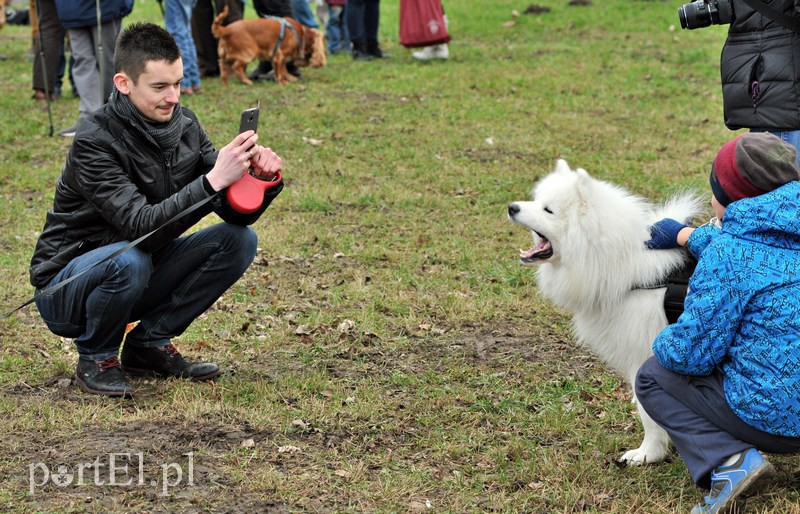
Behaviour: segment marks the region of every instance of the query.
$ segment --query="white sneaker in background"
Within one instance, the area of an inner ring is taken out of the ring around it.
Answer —
[[[412,57],[417,60],[424,61],[437,59],[446,60],[449,58],[449,49],[447,44],[440,44],[438,45],[428,46],[419,51],[412,53]]]
[[[63,129],[58,132],[59,135],[65,137],[74,137],[77,129],[78,123],[76,123],[71,126]]]

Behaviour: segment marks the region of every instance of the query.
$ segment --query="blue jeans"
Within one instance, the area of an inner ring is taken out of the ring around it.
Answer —
[[[151,254],[137,248],[133,248],[94,268],[52,294],[39,297],[35,302],[43,319],[52,332],[63,337],[74,338],[81,359],[98,360],[117,355],[127,323],[140,319],[138,325],[127,335],[126,344],[143,347],[162,347],[184,332],[193,321],[206,310],[233,284],[243,275],[255,256],[258,236],[248,227],[221,223],[173,241],[163,248]],[[126,244],[120,242],[95,249],[74,259],[52,279],[48,286],[52,286],[81,272]]]
[[[164,16],[166,29],[174,38],[180,49],[183,65],[184,78],[181,85],[185,88],[200,87],[200,78],[197,60],[197,53],[191,31],[191,23],[192,13],[197,0],[166,0]]]
[[[309,5],[308,0],[291,0],[292,17],[297,21],[304,25],[315,29],[319,27],[315,17]]]
[[[348,0],[346,7],[346,14],[348,29],[351,41],[361,43],[369,41],[377,42],[378,38],[378,33],[380,13],[380,0]]]
[[[346,18],[346,10],[344,6],[330,5],[329,18],[325,28],[325,34],[328,40],[328,48],[331,53],[335,53],[350,50],[350,41]]]
[[[769,131],[772,133],[793,146],[797,149],[797,163],[800,167],[800,130],[795,130],[793,131]]]

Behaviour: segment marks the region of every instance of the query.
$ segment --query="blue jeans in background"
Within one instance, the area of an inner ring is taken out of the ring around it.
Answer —
[[[350,50],[350,40],[346,17],[346,10],[345,6],[329,5],[329,18],[325,28],[325,34],[328,40],[328,49],[332,54]]]
[[[197,0],[166,0],[164,14],[166,30],[173,36],[180,49],[183,65],[184,76],[181,87],[187,89],[200,87],[200,76],[197,61],[197,53],[191,30],[191,23],[192,13]]]
[[[311,28],[318,28],[319,26],[307,0],[291,0],[291,8],[294,19],[302,24]]]
[[[772,133],[793,146],[797,149],[797,163],[800,167],[800,130],[795,130],[793,131],[769,131]]]
[[[248,227],[221,223],[175,240],[152,254],[133,248],[95,267],[52,294],[36,298],[36,304],[43,319],[52,332],[63,337],[74,338],[80,358],[87,360],[99,360],[117,355],[128,322],[140,320],[137,326],[127,335],[126,342],[138,347],[160,347],[181,334],[233,284],[243,275],[256,255],[257,235]],[[52,279],[48,288],[80,273],[128,243],[120,242],[98,248],[75,258]]]

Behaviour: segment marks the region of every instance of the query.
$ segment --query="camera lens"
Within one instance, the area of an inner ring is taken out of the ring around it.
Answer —
[[[686,17],[685,6],[681,6],[678,10],[679,20],[680,18],[680,24],[682,29],[687,29],[687,21]]]
[[[693,29],[705,27],[711,25],[711,18],[707,6],[703,0],[697,0],[697,1],[685,4],[679,8],[678,13],[682,29]]]

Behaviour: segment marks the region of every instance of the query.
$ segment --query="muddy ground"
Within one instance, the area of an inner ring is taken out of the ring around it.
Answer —
[[[287,435],[254,427],[247,419],[206,419],[197,416],[188,422],[184,416],[143,418],[140,411],[163,393],[163,382],[140,383],[136,402],[122,407],[133,420],[109,426],[101,421],[84,424],[80,440],[62,434],[56,429],[6,434],[0,446],[2,461],[19,461],[18,456],[7,453],[23,447],[25,455],[6,485],[17,491],[28,490],[27,507],[17,503],[4,505],[2,511],[81,512],[227,512],[231,513],[274,512],[329,512],[347,504],[349,493],[342,491],[340,496],[308,497],[289,503],[274,498],[274,490],[241,488],[241,479],[230,477],[231,456],[247,447],[273,447],[259,458],[261,466],[269,466],[288,477],[301,475],[317,463],[307,456],[364,444],[365,435],[357,430],[300,429],[287,436],[307,449],[300,454],[291,443],[275,449],[271,441]],[[515,372],[511,367],[521,361],[543,364],[538,381],[603,372],[601,365],[550,326],[536,333],[519,333],[508,327],[496,330],[443,336],[438,340],[421,344],[412,351],[392,352],[373,344],[354,344],[325,364],[331,377],[357,381],[366,369],[400,368],[409,371],[430,371],[430,363],[443,362],[438,356],[455,353],[463,355],[479,371]],[[71,377],[64,373],[37,384],[19,382],[0,392],[10,402],[23,406],[32,402],[69,403],[103,402],[107,400],[88,398],[72,384]],[[378,455],[403,442],[404,432],[402,426],[387,434],[371,435],[368,450]],[[419,510],[420,506],[411,502],[408,510]],[[114,468],[113,481],[108,473]],[[275,370],[263,369],[266,375]],[[412,425],[406,434],[415,432]]]

